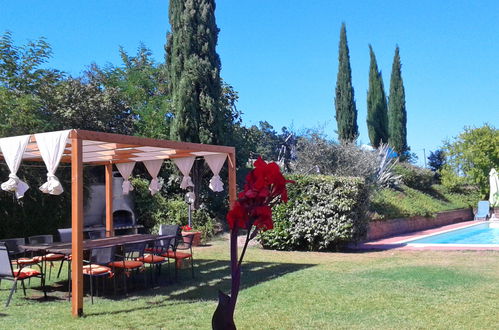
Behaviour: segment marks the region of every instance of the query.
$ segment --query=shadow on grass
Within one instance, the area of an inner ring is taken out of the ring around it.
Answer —
[[[147,302],[147,306],[137,308],[91,313],[86,314],[86,316],[96,316],[106,314],[119,314],[159,307],[164,307],[170,304],[188,303],[192,301],[203,300],[217,301],[218,297],[217,293],[219,289],[227,293],[230,291],[230,271],[228,261],[224,261],[207,259],[195,260],[195,279],[191,278],[190,269],[185,269],[179,270],[178,282],[169,285],[165,275],[163,273],[159,285],[152,289],[129,292],[133,297],[120,296],[110,297],[111,299],[120,300],[124,303],[126,299],[145,299],[148,297],[166,296],[164,299]],[[275,279],[281,276],[315,266],[312,264],[299,264],[256,262],[243,263],[243,272],[242,277],[241,290]],[[143,283],[142,278],[138,278],[136,284]],[[173,277],[173,269],[171,269],[171,274]],[[150,276],[144,273],[139,276],[145,275]]]

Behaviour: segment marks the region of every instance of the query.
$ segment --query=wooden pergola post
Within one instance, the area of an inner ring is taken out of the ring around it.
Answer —
[[[83,170],[82,141],[73,130],[71,137],[71,142],[72,150],[71,154],[72,190],[72,260],[71,262],[72,272],[71,276],[72,280],[72,313],[73,317],[80,317],[83,313],[83,221]]]
[[[113,166],[111,163],[105,165],[105,195],[106,213],[105,211],[106,217],[106,237],[114,236],[113,215],[113,175],[112,170]]]
[[[236,165],[235,152],[235,148],[234,151],[228,154],[228,170],[229,192],[229,200],[230,206],[231,208],[234,202],[235,202],[237,198],[236,175]]]

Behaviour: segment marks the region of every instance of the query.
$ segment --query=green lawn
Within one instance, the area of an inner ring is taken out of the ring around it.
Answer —
[[[499,252],[487,251],[468,252],[450,251],[395,251],[360,253],[331,253],[277,252],[251,248],[247,254],[247,263],[243,270],[243,287],[236,311],[236,323],[240,329],[304,329],[365,328],[391,329],[398,328],[474,329],[478,328],[499,329],[498,311],[499,307]],[[49,295],[52,299],[44,302],[38,290],[28,289],[28,299],[23,298],[22,290],[17,291],[8,309],[3,307],[8,292],[6,283],[2,282],[0,294],[0,328],[44,329],[71,328],[117,328],[210,329],[211,316],[216,306],[217,288],[229,290],[228,241],[214,241],[211,247],[196,248],[197,279],[191,280],[189,271],[181,271],[181,280],[177,284],[149,290],[135,290],[128,298],[98,297],[93,305],[85,298],[85,317],[75,320],[70,317],[70,304],[62,299],[61,287],[53,286]]]

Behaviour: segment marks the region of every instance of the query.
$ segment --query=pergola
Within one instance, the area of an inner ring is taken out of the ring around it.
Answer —
[[[72,232],[72,316],[77,317],[83,315],[83,226],[84,222],[83,207],[83,164],[105,166],[106,226],[106,232],[113,234],[113,197],[112,170],[114,164],[163,159],[170,159],[190,157],[197,157],[218,154],[226,154],[228,161],[228,184],[229,200],[232,205],[236,198],[236,178],[235,147],[191,143],[163,140],[107,133],[73,129],[69,133],[61,160],[63,162],[71,164]],[[43,161],[35,136],[31,135],[27,146],[22,156],[23,161]]]

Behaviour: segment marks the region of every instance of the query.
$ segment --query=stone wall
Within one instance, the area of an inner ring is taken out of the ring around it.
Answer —
[[[379,239],[395,235],[427,229],[474,219],[472,210],[468,208],[442,212],[437,214],[436,217],[426,217],[418,216],[407,218],[401,218],[386,220],[376,220],[371,222],[370,221],[366,241]]]

